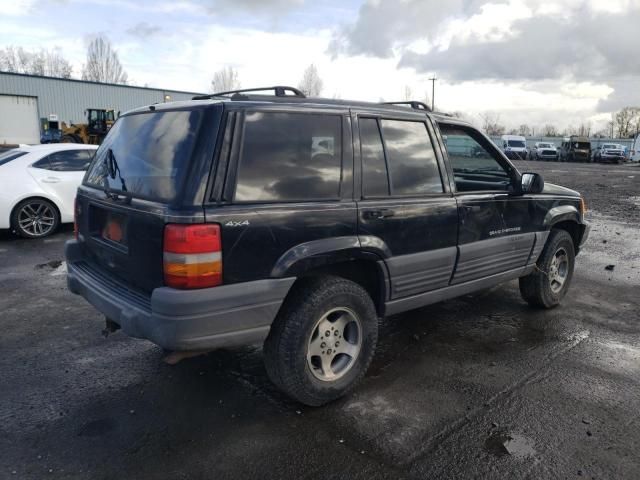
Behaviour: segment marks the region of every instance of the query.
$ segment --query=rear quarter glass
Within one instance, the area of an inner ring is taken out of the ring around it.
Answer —
[[[103,143],[97,151],[92,163],[87,172],[84,183],[91,186],[102,188],[108,187],[111,191],[126,192],[135,197],[164,202],[170,202],[177,196],[189,165],[203,120],[204,111],[200,109],[177,111],[159,111],[129,115],[120,118],[114,125]]]

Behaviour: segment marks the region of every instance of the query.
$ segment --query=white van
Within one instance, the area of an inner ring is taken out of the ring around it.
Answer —
[[[528,157],[528,150],[526,144],[526,140],[524,136],[512,135],[502,135],[501,138],[502,142],[503,150],[506,156],[510,159],[521,159],[526,160]]]
[[[629,161],[636,162],[640,162],[640,134],[638,134],[635,139],[630,149],[629,156]]]

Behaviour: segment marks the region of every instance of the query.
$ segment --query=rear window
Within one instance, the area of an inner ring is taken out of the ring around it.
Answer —
[[[340,115],[321,114],[257,112],[246,114],[240,161],[238,168],[235,201],[241,202],[314,200],[335,199],[339,197],[342,156],[342,119]]]
[[[159,201],[169,201],[175,198],[180,188],[182,180],[189,164],[202,118],[202,110],[172,111],[137,114],[121,117],[114,125],[98,150],[85,178],[85,183],[102,188],[108,186],[112,191],[127,192],[133,196]]]
[[[0,166],[5,164],[24,155],[25,155],[29,152],[27,152],[11,150],[0,153]]]

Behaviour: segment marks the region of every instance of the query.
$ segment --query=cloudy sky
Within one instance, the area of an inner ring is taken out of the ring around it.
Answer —
[[[640,0],[328,0],[0,0],[0,46],[13,45],[31,49],[59,47],[74,66],[74,74],[79,77],[88,40],[97,33],[105,33],[112,41],[131,80],[137,84],[200,92],[208,91],[213,72],[227,65],[237,67],[242,85],[297,84],[307,64],[315,63],[324,81],[323,95],[365,100],[402,99],[407,85],[418,100],[432,89],[428,78],[436,74],[436,109],[464,112],[468,119],[479,123],[479,115],[488,111],[500,115],[500,121],[511,128],[526,122],[537,127],[550,122],[562,128],[588,121],[597,129],[604,127],[612,112],[626,105],[640,105]]]

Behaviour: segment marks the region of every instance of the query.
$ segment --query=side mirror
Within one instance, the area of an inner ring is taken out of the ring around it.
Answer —
[[[542,192],[544,188],[544,181],[541,175],[537,173],[523,173],[521,177],[521,190],[522,194],[527,193],[537,194]]]

